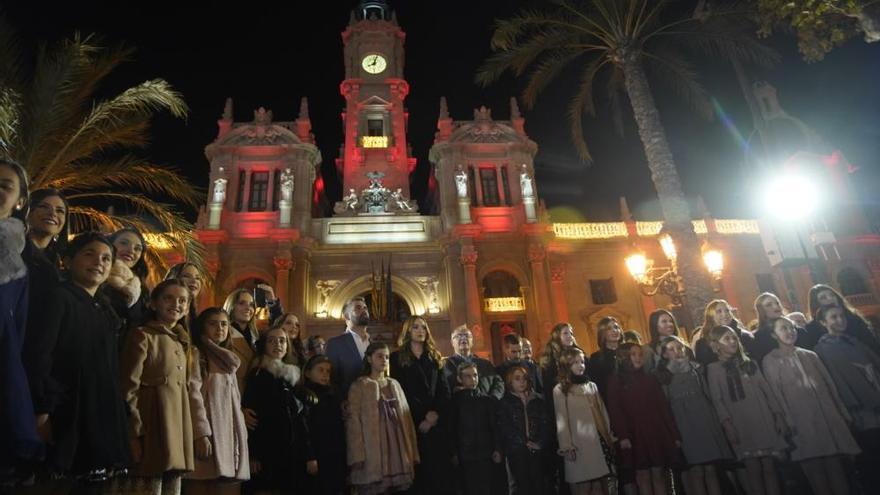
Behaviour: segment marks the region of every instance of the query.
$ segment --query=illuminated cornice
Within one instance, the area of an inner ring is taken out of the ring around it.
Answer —
[[[628,237],[626,222],[592,222],[590,223],[553,223],[553,230],[557,238],[563,239],[586,240],[598,240]],[[714,220],[716,232],[722,235],[756,235],[760,233],[757,220],[729,219]],[[658,236],[663,225],[663,221],[652,221],[650,222],[635,222],[637,235],[642,237]],[[697,234],[706,234],[708,230],[705,220],[696,220],[692,223]]]
[[[500,298],[488,298],[484,299],[485,305],[484,307],[486,312],[494,313],[503,312],[514,312],[525,311],[524,301],[522,297],[504,297]]]

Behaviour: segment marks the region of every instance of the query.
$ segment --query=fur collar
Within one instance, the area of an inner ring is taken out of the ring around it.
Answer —
[[[106,283],[111,287],[120,292],[125,298],[126,307],[131,307],[137,302],[141,294],[141,280],[126,266],[122,260],[116,259]]]
[[[25,245],[25,232],[24,225],[20,220],[11,217],[6,219],[0,220],[0,284],[4,284],[14,280],[22,278],[27,275],[27,269],[21,255]]]
[[[294,365],[286,364],[280,359],[268,359],[264,358],[261,359],[260,368],[268,372],[277,378],[280,378],[286,381],[291,385],[296,385],[300,378],[300,371],[298,367]]]

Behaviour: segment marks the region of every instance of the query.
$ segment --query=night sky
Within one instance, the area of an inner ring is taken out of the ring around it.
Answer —
[[[101,91],[110,95],[146,79],[164,78],[183,94],[192,111],[186,122],[161,115],[155,122],[152,145],[142,153],[156,162],[178,166],[197,186],[207,186],[208,163],[203,150],[215,137],[225,98],[234,97],[236,121],[252,121],[254,108],[272,109],[276,120],[294,120],[301,96],[308,96],[314,134],[323,155],[322,171],[332,200],[338,199],[339,184],[334,165],[342,138],[340,112],[345,104],[337,89],[343,77],[341,34],[356,0],[312,2],[240,2],[224,9],[196,8],[187,3],[124,2],[102,3],[76,2],[53,3],[32,1],[3,1],[6,16],[19,33],[25,47],[70,36],[75,31],[101,34],[108,43],[123,42],[138,49],[134,58],[109,78]],[[497,119],[509,119],[509,100],[521,87],[510,77],[485,90],[473,84],[474,72],[488,53],[493,19],[510,15],[527,2],[507,1],[457,1],[431,2],[392,0],[406,37],[406,78],[412,87],[407,103],[410,114],[409,139],[419,163],[411,184],[415,200],[424,196],[429,168],[427,156],[436,126],[440,96],[447,97],[452,118],[470,120],[475,107],[488,105]],[[565,108],[578,74],[573,71],[551,86],[532,111],[522,107],[529,136],[540,145],[536,163],[538,190],[557,220],[614,220],[618,218],[617,196],[626,195],[637,218],[659,218],[660,213],[632,118],[626,115],[624,137],[616,135],[605,102],[598,99],[599,115],[584,126],[595,160],[589,167],[578,160],[570,142]],[[767,41],[783,55],[782,63],[770,71],[753,71],[776,86],[786,112],[802,119],[860,168],[856,182],[872,194],[880,184],[880,93],[880,44],[868,45],[856,38],[817,64],[805,64],[798,56],[793,36],[779,36]],[[751,192],[746,190],[742,166],[743,148],[719,119],[705,123],[661,86],[653,87],[687,194],[702,194],[715,217],[754,216]],[[751,133],[751,119],[730,66],[721,62],[698,60],[703,84],[743,135]]]

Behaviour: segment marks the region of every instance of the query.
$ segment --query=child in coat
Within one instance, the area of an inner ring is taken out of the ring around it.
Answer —
[[[205,413],[200,383],[191,381],[199,378],[198,373],[192,373],[192,351],[189,333],[179,322],[186,317],[191,296],[187,287],[177,279],[170,279],[159,284],[151,294],[147,324],[130,331],[124,349],[121,368],[121,388],[128,404],[130,415],[131,446],[135,464],[122,490],[128,493],[158,494],[181,493],[181,474],[194,469],[194,457],[207,458],[212,451],[210,426]]]
[[[539,495],[547,492],[547,474],[545,470],[547,450],[551,444],[552,424],[547,415],[548,408],[541,396],[532,390],[529,369],[520,365],[511,365],[505,374],[506,392],[498,406],[498,421],[501,438],[501,444],[506,460],[509,488],[509,493],[513,495]]]
[[[295,393],[295,386],[301,377],[299,367],[284,363],[283,359],[289,350],[289,340],[284,328],[276,327],[268,330],[257,341],[257,353],[252,370],[247,374],[247,384],[242,401],[242,407],[254,411],[258,420],[256,427],[249,435],[249,448],[251,464],[251,480],[246,486],[250,489],[264,493],[291,493],[307,484],[307,472],[315,473],[317,468],[307,429],[305,408]]]
[[[341,403],[331,384],[332,368],[330,359],[322,355],[314,355],[306,361],[301,384],[298,390],[298,395],[306,406],[308,427],[317,467],[317,476],[312,472],[314,493],[322,495],[339,495],[345,493],[347,469],[346,459],[345,432]]]
[[[573,495],[599,494],[604,492],[608,476],[612,474],[611,447],[613,443],[606,409],[596,384],[590,381],[586,374],[585,356],[579,348],[573,347],[563,351],[559,366],[560,374],[559,381],[553,392],[559,453],[565,460],[565,479],[569,484]]]
[[[241,408],[241,400],[238,388],[236,371],[240,365],[240,360],[230,348],[229,335],[229,316],[220,308],[212,307],[202,312],[193,323],[193,336],[195,347],[193,357],[195,371],[199,376],[195,382],[201,384],[199,391],[202,395],[211,434],[212,450],[210,456],[195,459],[195,470],[186,477],[186,490],[188,494],[234,494],[239,492],[241,482],[250,479],[247,442],[247,432]]]
[[[814,492],[838,495],[845,495],[850,492],[842,460],[843,455],[857,455],[860,451],[847,425],[851,419],[838,394],[835,386],[825,367],[815,353],[795,346],[798,336],[797,329],[793,321],[784,316],[773,323],[773,337],[779,346],[764,357],[763,372],[785,414],[786,421],[792,434],[791,440],[794,446],[790,459],[800,464]]]
[[[619,373],[608,378],[608,408],[613,432],[620,440],[621,464],[635,471],[639,492],[643,495],[666,495],[666,480],[665,471],[677,462],[680,437],[668,402],[657,379],[644,371],[644,355],[642,347],[634,343],[624,343],[618,349]]]
[[[449,420],[453,446],[453,464],[457,464],[461,471],[463,482],[463,494],[468,495],[484,495],[491,490],[493,463],[497,464],[501,463],[500,440],[495,416],[496,412],[495,399],[478,391],[479,376],[476,363],[463,361],[457,368],[458,382],[460,387],[453,395]]]
[[[351,385],[348,395],[349,415],[346,421],[348,464],[350,468],[350,480],[358,495],[371,495],[406,490],[412,485],[414,477],[414,466],[419,460],[415,429],[407,400],[399,383],[388,375],[390,351],[385,343],[370,343],[365,352],[361,376]]]
[[[781,493],[773,458],[782,457],[788,446],[784,437],[787,431],[782,411],[757,364],[746,356],[741,342],[732,328],[725,326],[716,326],[710,330],[707,337],[709,345],[718,356],[718,361],[708,365],[707,376],[711,397],[725,433],[735,452],[738,460],[744,464],[748,479],[749,493],[766,493],[772,495]]]

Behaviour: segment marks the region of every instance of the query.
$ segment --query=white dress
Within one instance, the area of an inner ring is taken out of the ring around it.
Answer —
[[[567,394],[563,394],[560,384],[553,389],[553,397],[556,415],[556,427],[560,451],[576,449],[576,458],[574,462],[564,461],[566,483],[578,483],[598,479],[610,473],[600,441],[600,434],[593,416],[591,401],[598,401],[598,409],[602,412],[604,424],[609,425],[608,415],[595,383],[589,381],[585,384],[572,384]]]

